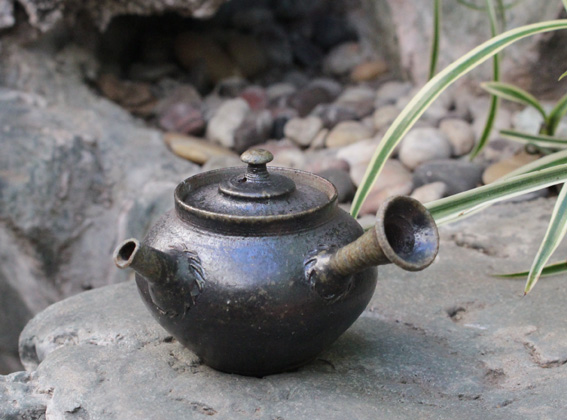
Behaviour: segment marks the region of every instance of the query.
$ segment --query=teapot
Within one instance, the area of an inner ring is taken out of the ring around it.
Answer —
[[[377,265],[393,263],[406,270],[417,271],[428,267],[438,254],[439,236],[434,220],[422,204],[406,196],[391,197],[378,209],[376,225],[365,233],[357,221],[337,206],[337,191],[331,182],[314,174],[290,168],[266,167],[273,157],[269,151],[257,149],[245,152],[240,158],[249,166],[220,169],[198,174],[179,183],[174,192],[175,207],[152,227],[144,240],[128,239],[115,249],[113,259],[118,268],[131,267],[136,273],[135,279],[143,301],[156,320],[181,343],[197,355],[204,364],[221,371],[252,376],[262,376],[296,369],[310,362],[347,330],[363,311],[373,295],[377,280]]]

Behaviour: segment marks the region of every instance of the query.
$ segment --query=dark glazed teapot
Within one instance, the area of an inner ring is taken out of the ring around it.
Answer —
[[[136,281],[143,300],[158,322],[184,345],[200,357],[205,364],[222,371],[246,375],[261,376],[293,369],[308,363],[338,338],[362,313],[375,291],[377,274],[375,266],[392,262],[409,271],[422,270],[433,262],[438,250],[438,233],[432,217],[420,203],[407,197],[392,197],[379,209],[376,226],[365,233],[355,220],[337,206],[337,191],[330,182],[314,174],[292,169],[265,167],[273,157],[265,150],[251,150],[241,155],[248,168],[229,168],[202,173],[187,179],[177,186],[174,194],[175,209],[161,218],[141,243],[135,239],[126,240],[115,250],[114,259],[119,268],[132,267],[136,272]]]

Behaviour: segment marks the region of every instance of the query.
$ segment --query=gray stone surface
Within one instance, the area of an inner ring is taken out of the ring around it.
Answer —
[[[109,258],[115,245],[127,236],[142,235],[155,217],[173,206],[172,191],[177,182],[196,172],[197,166],[174,156],[168,151],[156,130],[150,130],[119,106],[97,96],[84,84],[80,70],[88,56],[73,48],[61,52],[55,62],[14,47],[7,47],[0,58],[4,66],[0,66],[0,371],[5,373],[17,368],[17,338],[24,325],[33,315],[54,302],[84,290],[122,281],[126,276],[116,272]]]
[[[196,419],[206,415],[221,419],[342,419],[346,418],[367,419],[520,419],[563,418],[567,404],[564,397],[567,386],[567,334],[564,278],[544,278],[528,297],[522,297],[523,281],[493,279],[490,273],[525,269],[538,246],[554,201],[542,199],[528,203],[499,205],[459,223],[443,227],[439,260],[423,273],[407,273],[389,265],[381,268],[378,290],[361,318],[328,350],[313,363],[294,372],[259,378],[250,378],[216,372],[202,364],[155,323],[140,301],[132,281],[89,291],[51,306],[28,323],[20,339],[21,358],[28,372],[1,378],[0,384],[11,399],[0,405],[0,418],[9,418],[6,413],[18,414],[17,408],[36,413],[28,418],[79,419]],[[557,255],[565,255],[565,245]]]

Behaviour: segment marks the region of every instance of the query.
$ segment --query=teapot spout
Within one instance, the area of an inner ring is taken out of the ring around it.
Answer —
[[[116,266],[122,269],[130,267],[144,278],[152,283],[160,282],[161,283],[172,278],[177,269],[177,263],[176,258],[149,246],[141,244],[137,239],[130,238],[118,246],[114,252],[113,258]]]
[[[387,200],[379,209],[375,226],[367,231],[356,240],[333,252],[325,251],[318,254],[306,263],[306,277],[314,290],[327,300],[336,299],[348,292],[350,276],[369,267],[393,263],[407,271],[420,271],[429,266],[435,260],[439,246],[439,234],[434,220],[426,208],[418,201],[409,197],[397,196]]]

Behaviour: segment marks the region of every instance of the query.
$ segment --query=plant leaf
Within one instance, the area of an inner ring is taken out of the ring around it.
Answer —
[[[428,80],[434,77],[436,70],[438,61],[439,49],[440,34],[441,16],[441,0],[434,0],[434,15],[433,34],[431,50],[430,55],[430,63]]]
[[[548,265],[542,269],[540,277],[548,276],[565,273],[567,272],[567,260],[562,262],[556,263]],[[511,273],[505,274],[496,274],[490,275],[493,277],[508,279],[514,279],[525,278],[529,275],[529,271],[524,271],[522,272]]]
[[[470,155],[469,159],[472,161],[484,148],[488,142],[494,123],[499,106],[499,98],[495,95],[491,95],[491,100],[485,124],[479,140]],[[498,31],[494,6],[491,0],[486,0],[486,3],[489,17],[492,37],[496,36]],[[493,81],[497,82],[500,78],[500,55],[496,54],[493,58]],[[502,6],[501,1],[498,5]]]
[[[524,292],[525,295],[530,292],[537,282],[545,265],[567,233],[567,186],[563,185],[556,202],[546,233],[535,258],[529,273]]]
[[[567,0],[562,0],[563,5],[566,11],[567,11]]]
[[[478,46],[442,70],[421,89],[408,104],[388,129],[373,156],[353,201],[351,213],[355,218],[358,214],[363,203],[380,173],[387,159],[406,133],[434,100],[452,83],[509,45],[519,40],[538,33],[547,32],[562,29],[567,29],[567,20],[554,20],[524,26],[513,29],[495,37]]]
[[[507,199],[553,185],[562,183],[567,181],[567,163],[549,168],[520,175],[470,190],[448,197],[437,200],[426,204],[426,206],[435,220],[439,225],[457,220],[465,217],[468,213],[495,203]]]
[[[519,132],[512,130],[501,130],[500,134],[504,137],[517,141],[528,144],[534,144],[541,147],[548,148],[562,149],[567,148],[567,139],[563,139],[552,136],[540,134],[531,134]]]
[[[499,82],[486,82],[481,84],[481,87],[490,93],[498,96],[501,98],[531,106],[535,108],[542,116],[545,122],[547,120],[547,116],[545,111],[537,99],[533,95],[522,89],[510,84]]]
[[[485,11],[487,7],[477,5],[469,1],[465,0],[456,0],[457,2],[458,3],[472,10],[481,11]],[[522,2],[524,0],[515,0],[510,3],[503,6],[504,11],[505,10],[510,9],[514,7],[518,4]],[[562,0],[565,1],[567,0]]]
[[[549,111],[548,118],[546,123],[548,134],[550,135],[554,135],[560,122],[563,117],[567,112],[567,94],[561,98],[550,112]]]

